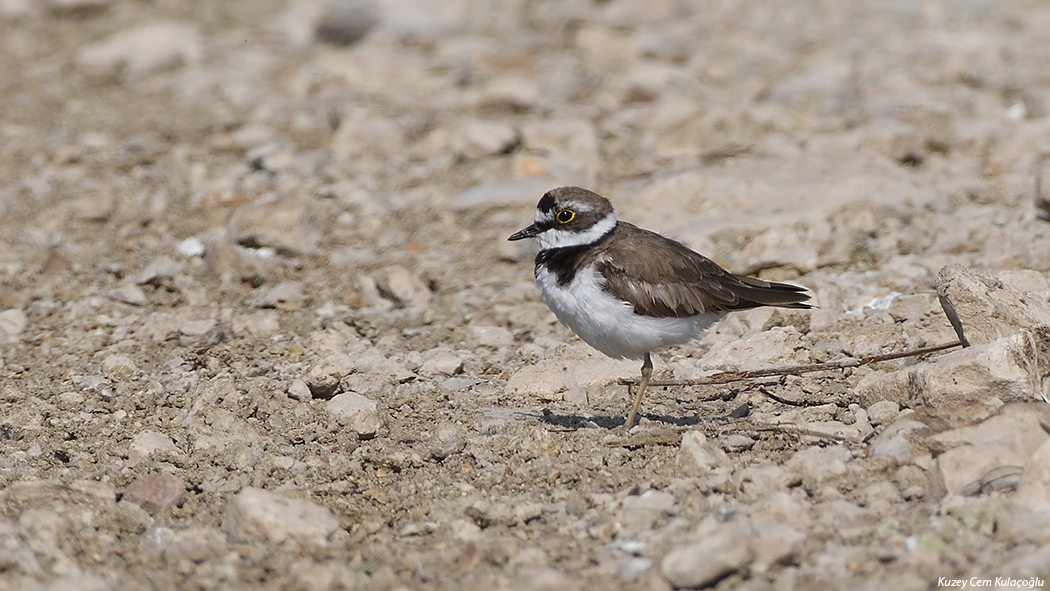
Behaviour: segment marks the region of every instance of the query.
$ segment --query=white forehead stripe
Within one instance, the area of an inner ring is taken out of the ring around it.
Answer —
[[[544,223],[553,221],[556,212],[567,209],[576,212],[577,214],[594,212],[594,210],[591,206],[580,202],[571,201],[560,205],[562,206],[559,209],[546,212],[537,209],[535,217],[535,223],[539,225]]]
[[[559,227],[553,227],[541,233],[536,237],[541,250],[587,245],[594,243],[613,230],[618,222],[614,213],[610,212],[609,214],[582,232],[572,232]]]

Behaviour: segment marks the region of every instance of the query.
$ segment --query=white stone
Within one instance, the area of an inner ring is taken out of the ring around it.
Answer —
[[[425,307],[431,302],[431,290],[413,273],[401,265],[391,265],[380,270],[377,274],[375,280],[382,296],[393,301],[400,306],[409,307]]]
[[[332,352],[310,368],[302,379],[314,398],[332,398],[338,391],[340,381],[356,369],[356,364],[353,358],[345,353],[337,352]]]
[[[513,346],[514,341],[514,336],[510,331],[502,327],[478,325],[470,328],[470,334],[474,344],[487,347],[498,348]]]
[[[287,390],[288,397],[294,400],[305,401],[313,398],[312,392],[309,386],[305,382],[304,380],[296,378],[291,381]]]
[[[785,468],[800,475],[804,486],[808,490],[816,490],[818,486],[846,475],[848,470],[846,464],[852,460],[852,455],[849,450],[840,445],[825,448],[819,447],[811,447],[799,450],[785,463]]]
[[[166,451],[177,452],[178,449],[170,437],[160,432],[147,430],[136,435],[132,440],[129,446],[129,464],[134,465],[149,457],[155,451]]]
[[[706,476],[715,470],[729,468],[731,464],[729,457],[716,443],[708,440],[704,433],[698,430],[693,429],[687,431],[683,434],[682,441],[677,458],[677,465],[680,472],[684,475],[690,477]]]
[[[1050,327],[1050,302],[1045,295],[1027,293],[989,274],[965,268],[959,265],[949,265],[942,268],[938,276],[938,294],[950,302],[959,320],[966,339],[972,346],[989,343],[1024,329],[1034,329],[1040,327]]]
[[[1043,405],[1044,404],[1012,404],[1005,406],[995,415],[978,424],[939,433],[929,438],[926,445],[945,450],[936,457],[936,468],[949,494],[979,494],[986,483],[981,482],[989,473],[993,476],[1004,467],[1019,467],[1025,464],[1036,449],[1050,438],[1041,426]]]
[[[1050,440],[1045,440],[1024,462],[1021,480],[1014,498],[1014,502],[1022,506],[1045,513],[1050,511]]]
[[[458,129],[453,137],[452,144],[453,151],[460,156],[470,159],[477,159],[505,153],[518,142],[518,134],[516,130],[507,124],[490,121],[473,120],[464,124]]]
[[[372,438],[383,425],[383,420],[378,411],[376,402],[354,392],[347,392],[337,395],[327,402],[325,407],[327,412],[337,420],[339,424],[350,428],[362,438]]]
[[[748,564],[754,556],[751,535],[740,525],[726,525],[696,542],[678,546],[666,554],[660,562],[661,573],[676,588],[699,588],[711,585]]]
[[[15,337],[22,333],[28,325],[28,320],[24,312],[20,309],[10,309],[0,312],[0,332],[10,337]]]
[[[900,408],[897,402],[889,400],[881,400],[870,405],[867,409],[868,421],[875,426],[892,423],[900,413]]]
[[[640,363],[632,360],[613,360],[596,352],[588,346],[581,344],[560,346],[536,363],[524,367],[511,376],[506,385],[505,391],[507,395],[528,397],[547,401],[560,400],[566,391],[578,389],[585,390],[589,387],[610,383],[619,377],[640,376]]]
[[[137,76],[169,69],[200,60],[201,52],[199,33],[195,26],[181,23],[152,23],[116,33],[104,40],[86,45],[79,50],[77,58],[78,63],[91,69],[114,73],[123,69],[128,76]]]
[[[462,358],[451,351],[447,349],[438,348],[428,351],[424,354],[423,361],[419,369],[420,374],[432,376],[439,375],[450,376],[462,372],[464,366],[464,362]]]
[[[235,541],[248,542],[264,539],[271,543],[279,544],[288,541],[305,545],[322,546],[326,544],[328,537],[338,529],[339,522],[329,509],[304,499],[294,498],[252,487],[244,489],[229,501],[222,527]]]

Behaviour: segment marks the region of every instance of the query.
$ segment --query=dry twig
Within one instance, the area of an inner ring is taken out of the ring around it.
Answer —
[[[961,346],[961,342],[955,341],[950,343],[899,352],[831,362],[785,366],[764,369],[743,371],[727,371],[714,374],[705,378],[674,380],[660,380],[654,379],[649,382],[649,386],[714,385],[762,377],[796,375],[807,373],[855,368],[872,363],[916,356]],[[641,381],[637,378],[619,378],[616,382],[620,385],[635,386]]]

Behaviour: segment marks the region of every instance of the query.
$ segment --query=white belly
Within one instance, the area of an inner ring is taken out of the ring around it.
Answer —
[[[536,280],[540,287],[543,299],[556,316],[584,341],[606,355],[615,358],[642,359],[645,354],[690,341],[722,317],[724,313],[711,313],[683,318],[653,318],[635,314],[632,305],[616,298],[606,290],[603,277],[591,268],[581,270],[567,286],[558,285],[556,276],[541,267],[536,270]]]

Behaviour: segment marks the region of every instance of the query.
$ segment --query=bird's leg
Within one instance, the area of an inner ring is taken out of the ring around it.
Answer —
[[[643,364],[641,368],[641,379],[638,391],[624,427],[625,432],[632,428],[643,397],[653,372],[653,365],[651,359],[650,354],[646,352]]]

